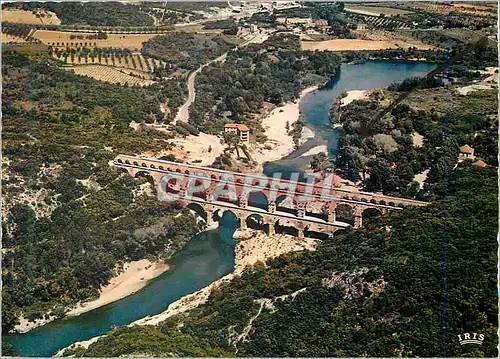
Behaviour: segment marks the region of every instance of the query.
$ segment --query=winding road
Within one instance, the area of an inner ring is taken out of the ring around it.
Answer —
[[[173,124],[175,124],[179,121],[184,122],[188,122],[189,116],[189,108],[194,101],[196,96],[195,87],[195,79],[197,74],[205,67],[213,63],[218,62],[224,62],[226,58],[229,51],[202,65],[194,71],[189,75],[187,84],[188,88],[188,98],[184,104],[180,107],[175,118],[174,119]],[[259,33],[250,39],[243,42],[231,50],[230,51],[234,51],[251,43],[256,43],[264,41],[268,35]]]

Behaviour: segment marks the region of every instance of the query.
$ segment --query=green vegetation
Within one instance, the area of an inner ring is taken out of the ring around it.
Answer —
[[[277,35],[271,37],[262,44],[251,44],[244,48],[229,52],[223,64],[215,63],[203,69],[196,77],[196,87],[197,95],[195,101],[190,109],[190,122],[204,132],[216,133],[222,130],[224,124],[231,121],[247,123],[255,134],[260,133],[260,120],[254,115],[261,111],[264,102],[268,102],[278,105],[284,102],[297,99],[302,89],[313,84],[322,84],[339,72],[340,57],[332,53],[324,52],[301,52],[298,37],[290,35]]]
[[[471,78],[481,77],[477,71],[496,64],[497,52],[483,39],[467,50],[463,44],[457,45],[457,51],[461,51],[461,55],[450,65],[449,74],[458,80],[457,84],[444,87],[440,78],[428,76],[424,79],[408,79],[399,84],[389,86],[389,92],[383,91],[374,92],[368,100],[356,101],[341,109],[338,100],[331,110],[330,115],[333,122],[342,124],[337,165],[339,171],[353,181],[362,179],[366,190],[423,199],[434,199],[431,188],[442,179],[446,162],[451,169],[458,161],[458,147],[467,143],[472,145],[477,144],[478,148],[476,155],[494,166],[498,164],[495,134],[499,123],[495,121],[498,105],[496,90],[483,90],[463,96],[456,92],[456,86],[469,84]],[[406,94],[407,98],[382,117],[380,111],[401,96]],[[413,180],[416,174],[422,173],[425,169],[429,169],[424,188],[419,188],[419,184]],[[413,145],[412,137],[415,132],[425,137],[423,147],[417,148]],[[448,122],[448,139],[444,141],[445,121]]]
[[[477,157],[489,160],[491,165],[496,165],[496,140],[493,135],[496,131],[498,123],[489,116],[495,113],[498,105],[495,90],[485,90],[472,93],[466,97],[460,95],[451,88],[437,88],[416,90],[401,104],[397,105],[391,112],[376,121],[381,104],[393,100],[396,94],[390,93],[374,92],[368,100],[355,101],[341,110],[337,105],[331,110],[332,120],[342,124],[339,155],[337,159],[337,168],[346,176],[352,180],[364,179],[365,190],[427,199],[433,194],[428,190],[441,180],[444,172],[444,161],[451,169],[458,161],[458,146],[468,143],[473,146],[476,142],[480,146],[476,152]],[[413,182],[414,176],[429,168],[425,187],[419,191],[418,184]],[[420,148],[414,147],[411,136],[416,132],[424,137],[424,145]],[[449,140],[443,141],[445,116],[449,111],[448,122]],[[411,80],[398,86],[402,88],[406,84],[411,85]],[[488,140],[494,141],[488,146]]]
[[[103,3],[87,2],[45,2],[41,3],[35,2],[19,4],[16,6],[26,10],[32,10],[38,8],[42,8],[54,12],[61,21],[61,25],[79,25],[102,26],[144,26],[153,25],[153,19],[147,14],[141,11],[140,6],[126,4],[119,2],[107,2]]]
[[[167,66],[163,69],[158,69],[157,73],[162,77],[170,76],[177,71],[193,71],[203,64],[216,58],[236,46],[239,40],[230,38],[224,35],[217,35],[197,34],[181,32],[173,32],[165,35],[157,36],[144,43],[142,50],[143,55],[151,57],[166,62]]]
[[[238,24],[233,20],[229,19],[227,20],[217,20],[219,21],[208,22],[203,24],[205,30],[206,29],[221,29],[223,30],[223,34],[230,35],[236,35],[238,31]]]
[[[191,356],[200,353],[260,357],[287,356],[348,357],[365,356],[380,357],[403,356],[441,357],[440,336],[442,301],[442,263],[441,248],[443,228],[448,228],[447,253],[447,297],[446,356],[496,357],[498,341],[496,333],[498,325],[496,291],[497,253],[497,174],[494,168],[476,168],[464,163],[452,172],[447,199],[447,227],[440,200],[424,208],[408,208],[382,220],[382,226],[368,225],[363,230],[353,230],[330,241],[321,242],[317,251],[289,254],[267,262],[267,268],[261,263],[246,271],[243,276],[212,292],[207,302],[186,314],[180,314],[155,327],[118,328],[88,347],[66,353],[89,357],[129,355],[166,356]],[[482,346],[460,346],[455,333],[478,332],[486,335]],[[263,305],[265,297],[269,304]]]
[[[150,130],[136,132],[128,126],[131,121],[150,122],[159,116],[159,104],[163,97],[158,88],[145,89],[116,86],[77,76],[57,68],[52,60],[45,55],[32,54],[28,56],[18,52],[4,51],[2,65],[4,79],[2,111],[3,117],[3,137],[2,148],[4,164],[3,195],[5,215],[3,219],[3,260],[2,327],[6,332],[13,328],[22,312],[29,318],[35,319],[50,311],[56,315],[64,315],[63,307],[97,296],[99,286],[107,282],[119,262],[144,258],[167,258],[178,249],[199,229],[194,218],[178,204],[159,208],[153,199],[141,194],[140,185],[146,185],[148,179],[135,180],[107,164],[118,153],[134,153],[171,148],[168,142],[170,135]]]

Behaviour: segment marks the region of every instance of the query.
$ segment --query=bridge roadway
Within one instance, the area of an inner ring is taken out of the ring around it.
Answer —
[[[405,206],[424,206],[429,203],[409,199],[387,196],[381,194],[350,190],[333,187],[331,187],[328,195],[322,194],[323,188],[323,183],[319,182],[315,183],[312,195],[305,193],[306,184],[301,182],[296,182],[284,179],[279,179],[274,188],[281,188],[278,192],[282,194],[287,192],[287,188],[296,188],[295,194],[311,198],[311,201],[327,202],[330,201],[345,203],[351,205],[359,205],[384,209],[398,210]],[[224,175],[230,175],[235,180],[228,182],[237,186],[243,186],[245,179],[249,178],[258,182],[262,179],[262,175],[236,173],[228,171],[210,168],[154,159],[146,159],[132,156],[120,155],[114,159],[114,165],[125,169],[134,175],[138,172],[143,171],[151,174],[155,181],[155,185],[159,184],[164,174],[173,173],[183,174],[189,176],[205,180],[209,177],[213,179],[220,179],[224,180]],[[258,183],[252,184],[252,190],[257,191],[269,192],[271,189],[271,185],[262,186]],[[273,178],[269,178],[273,184]]]

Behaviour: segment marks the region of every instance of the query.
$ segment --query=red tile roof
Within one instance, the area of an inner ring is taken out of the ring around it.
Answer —
[[[487,165],[488,164],[481,160],[479,160],[475,162],[474,161],[473,165],[479,167],[483,168],[487,166]]]
[[[240,131],[249,131],[249,129],[246,125],[237,123],[233,123],[235,124],[225,124],[225,128],[236,128]]]
[[[474,149],[468,145],[467,144],[463,146],[462,145],[459,149],[461,154],[462,153],[471,154],[474,152]]]

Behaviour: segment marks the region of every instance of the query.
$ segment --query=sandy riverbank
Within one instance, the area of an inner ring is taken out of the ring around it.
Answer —
[[[270,258],[275,258],[285,253],[303,250],[315,250],[317,241],[309,238],[299,239],[293,236],[278,234],[269,236],[261,231],[247,229],[243,230],[239,229],[234,233],[234,238],[239,241],[236,248],[235,263],[235,270],[231,273],[220,279],[213,282],[208,286],[194,293],[188,295],[170,304],[166,311],[157,315],[141,319],[132,323],[131,325],[155,325],[174,315],[178,314],[196,307],[205,302],[213,289],[221,285],[222,283],[231,281],[236,276],[240,276],[246,266],[251,266],[260,261],[263,262]]]
[[[21,333],[25,333],[31,330],[44,325],[51,322],[57,318],[53,316],[49,316],[48,318],[38,319],[33,320],[35,321],[30,321],[26,318],[22,316],[19,319],[19,324],[18,324],[14,327],[13,332]]]
[[[341,103],[340,107],[342,107],[346,106],[352,102],[356,100],[360,100],[366,98],[369,91],[367,90],[349,90],[351,91],[347,91],[347,96],[341,99]]]
[[[253,265],[259,261],[264,262],[269,258],[274,258],[286,253],[291,252],[305,250],[314,250],[318,241],[310,238],[299,239],[295,237],[281,234],[269,236],[262,232],[250,229],[242,230],[238,229],[234,234],[234,238],[239,241],[236,247],[235,264],[235,270],[231,273],[196,292],[185,296],[170,304],[167,310],[157,315],[145,317],[130,324],[129,326],[138,325],[155,325],[165,320],[170,317],[194,308],[201,304],[205,303],[213,289],[241,274],[246,266]],[[92,338],[86,341],[83,341],[72,344],[70,347],[77,345],[87,348],[91,343],[95,342],[98,338]],[[61,349],[56,356],[61,356],[65,349]]]
[[[123,298],[136,292],[141,289],[146,285],[148,280],[155,278],[164,272],[169,268],[167,264],[158,262],[152,262],[146,259],[137,261],[124,263],[124,270],[117,276],[110,279],[108,285],[101,287],[99,298],[94,300],[79,304],[69,310],[66,314],[68,316],[76,316],[89,311],[103,306]],[[13,330],[19,333],[25,333],[33,329],[44,325],[56,319],[53,315],[48,318],[29,321],[25,317],[20,318],[20,323]]]
[[[304,157],[311,156],[318,154],[322,152],[324,153],[328,153],[328,149],[327,145],[320,145],[312,148],[306,152],[301,155],[300,156],[300,157]]]
[[[275,161],[280,159],[295,149],[295,145],[292,136],[288,135],[286,129],[286,122],[292,129],[292,124],[298,120],[300,113],[299,104],[301,99],[307,94],[317,89],[317,85],[302,90],[299,100],[291,103],[287,103],[274,109],[271,113],[262,120],[262,125],[265,130],[265,134],[268,139],[265,144],[253,148],[251,153],[252,159],[258,163],[257,171],[262,170],[262,163],[269,161]],[[304,128],[301,142],[307,140],[308,137],[314,137],[314,133],[308,129]]]
[[[101,294],[98,299],[83,303],[70,310],[67,314],[69,316],[75,316],[100,307],[123,298],[138,291],[146,285],[148,280],[155,278],[170,268],[167,264],[160,262],[152,262],[146,259],[141,260],[127,263],[124,266],[124,271],[116,277],[111,278],[108,285],[101,288]]]

